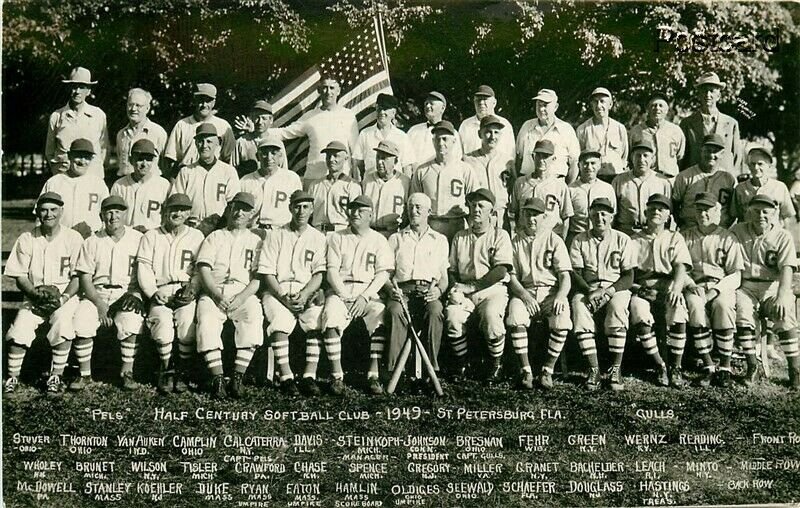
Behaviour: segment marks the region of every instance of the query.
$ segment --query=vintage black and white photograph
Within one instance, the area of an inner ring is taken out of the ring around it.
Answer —
[[[796,2],[684,1],[336,0],[6,0],[2,5],[2,506],[7,507],[336,507],[620,507],[637,506],[784,507],[800,505],[800,8]]]

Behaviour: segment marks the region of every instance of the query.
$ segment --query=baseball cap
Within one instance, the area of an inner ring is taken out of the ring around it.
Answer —
[[[494,115],[485,115],[480,121],[480,128],[482,129],[488,126],[493,125],[497,125],[504,129],[505,125],[498,116]]]
[[[600,158],[602,157],[601,153],[597,150],[593,149],[587,149],[583,151],[582,151],[579,156],[579,161],[582,161],[587,158],[594,157]]]
[[[594,199],[590,205],[590,209],[595,208],[603,208],[613,213],[616,209],[608,197],[600,197],[595,199]]]
[[[435,91],[432,91],[427,94],[426,99],[426,100],[431,99],[437,100],[443,102],[446,108],[447,102],[445,98],[444,95],[439,92]]]
[[[374,150],[375,151],[382,152],[399,158],[400,152],[399,148],[397,144],[390,140],[382,140]]]
[[[373,208],[373,201],[367,196],[362,194],[358,196],[347,204],[347,208],[348,210],[356,208]]]
[[[314,198],[311,194],[305,191],[301,190],[297,190],[292,193],[290,200],[290,204],[294,204],[298,202],[313,202]]]
[[[763,154],[768,157],[772,162],[773,158],[773,155],[771,151],[766,147],[760,145],[752,147],[748,151],[748,155],[751,153],[755,152],[759,152]]]
[[[485,188],[480,188],[467,194],[466,199],[469,202],[474,202],[482,200],[488,201],[494,206],[496,203],[496,199],[493,193],[489,189]]]
[[[540,198],[536,197],[530,197],[525,200],[519,209],[527,210],[531,210],[535,211],[539,213],[544,213],[546,210],[546,205],[544,201]]]
[[[631,153],[633,153],[636,149],[640,149],[647,150],[653,153],[656,152],[652,143],[649,139],[643,139],[636,140],[631,148]]]
[[[436,123],[431,131],[435,134],[438,131],[444,131],[452,135],[456,135],[456,130],[451,122],[443,120]]]
[[[534,100],[540,100],[548,103],[553,102],[557,102],[558,98],[556,92],[550,89],[540,89],[537,94],[534,98]]]
[[[215,99],[217,95],[217,88],[213,84],[205,83],[196,83],[194,90],[193,95],[198,96],[206,96]]]
[[[347,152],[348,150],[347,146],[343,142],[336,140],[329,142],[327,146],[321,150],[321,153],[325,153],[331,151],[336,152],[343,151]]]
[[[130,153],[148,154],[153,156],[157,156],[157,151],[155,145],[151,140],[142,138],[136,141],[132,146],[130,150]]]
[[[552,141],[545,139],[541,139],[536,142],[533,153],[540,153],[549,155],[553,155],[555,153],[555,149]]]
[[[236,193],[232,199],[231,199],[230,203],[239,203],[244,204],[250,207],[251,209],[254,208],[255,202],[254,196],[248,192],[241,191]]]
[[[776,203],[774,199],[769,196],[765,194],[757,194],[752,198],[748,204],[750,206],[757,204],[765,204],[773,208],[776,207]]]
[[[715,133],[713,134],[709,134],[703,137],[703,146],[709,145],[711,146],[715,146],[721,149],[725,147],[724,141],[720,135]]]
[[[495,93],[494,91],[490,86],[486,85],[480,85],[474,94],[474,96],[480,96],[495,97]]]
[[[590,97],[594,96],[595,95],[602,95],[611,98],[612,96],[611,92],[606,88],[604,87],[597,87],[591,92]]]
[[[282,141],[274,135],[268,135],[260,139],[258,145],[258,149],[261,149],[263,147],[271,147],[284,148]]]
[[[655,91],[651,96],[648,102],[648,104],[649,104],[656,100],[662,100],[668,104],[669,104],[670,100],[670,96],[665,92],[661,91]]]
[[[50,191],[51,192],[46,192],[39,196],[37,200],[37,205],[42,203],[49,202],[54,203],[60,206],[63,206],[64,202],[60,194]]]
[[[392,95],[384,93],[378,95],[376,102],[377,106],[383,109],[387,109],[396,108],[398,105],[398,101],[396,97]]]
[[[180,193],[170,195],[165,201],[164,204],[164,208],[167,209],[172,207],[187,208],[192,208],[192,203],[190,198],[186,194]]]
[[[647,201],[646,206],[650,206],[661,205],[665,207],[671,211],[672,209],[672,204],[670,198],[662,194],[657,193],[650,196]]]
[[[105,198],[101,203],[101,210],[105,210],[111,208],[115,208],[123,210],[127,210],[128,206],[122,197],[117,195],[112,195]]]
[[[718,202],[714,195],[710,193],[706,192],[701,192],[697,194],[696,193],[694,203],[695,207],[700,206],[709,208],[715,206]]]
[[[85,139],[81,138],[73,141],[70,146],[69,153],[90,153],[94,155],[96,153],[93,145],[90,140]]]
[[[264,100],[256,100],[250,110],[256,110],[263,111],[270,114],[273,114],[273,107],[268,101]]]
[[[214,136],[218,136],[217,129],[213,124],[207,122],[199,125],[196,129],[195,138]]]
[[[694,86],[698,87],[704,85],[708,85],[715,86],[720,88],[724,88],[726,86],[724,82],[721,81],[718,75],[714,72],[708,72],[701,75],[697,80]]]

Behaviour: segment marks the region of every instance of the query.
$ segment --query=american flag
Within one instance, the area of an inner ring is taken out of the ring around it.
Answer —
[[[281,91],[272,101],[274,112],[274,127],[286,126],[297,120],[308,111],[314,109],[317,105],[319,97],[317,86],[323,75],[334,76],[340,84],[341,90],[339,104],[353,111],[357,118],[359,131],[375,122],[376,116],[374,105],[378,94],[383,93],[392,94],[386,50],[381,20],[375,16],[372,26],[356,36],[336,53],[313,66]],[[305,171],[305,167],[309,144],[306,138],[286,142],[288,168],[301,174]]]

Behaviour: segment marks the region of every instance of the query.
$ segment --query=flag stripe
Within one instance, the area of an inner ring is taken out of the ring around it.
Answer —
[[[314,88],[319,80],[320,76],[318,67],[315,65],[310,68],[299,77],[279,92],[273,100],[273,108],[278,109],[283,108],[301,94],[305,92],[309,87]]]

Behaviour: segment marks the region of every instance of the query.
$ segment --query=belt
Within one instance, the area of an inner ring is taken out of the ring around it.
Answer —
[[[259,229],[270,230],[272,230],[274,226],[272,224],[260,223],[259,222],[258,227]]]
[[[364,284],[367,284],[367,282],[359,280],[343,280],[344,283]]]
[[[106,284],[101,284],[96,286],[96,287],[104,289],[122,289],[123,287],[122,285]]]
[[[711,276],[707,276],[698,280],[697,282],[701,283],[705,283],[709,282],[711,283],[715,283],[719,282],[720,279],[716,277]]]
[[[767,279],[763,279],[747,278],[749,279],[744,279],[745,282],[750,282],[765,283],[770,282],[768,283],[776,282],[773,280]]]
[[[159,288],[172,285],[182,285],[185,283],[181,281],[172,281],[162,284],[156,286]]]
[[[345,225],[335,224],[329,224],[325,223],[327,224],[322,224],[318,226],[317,227],[318,230],[326,232],[332,232],[338,230],[335,228],[339,227],[340,229],[345,227]]]
[[[419,287],[425,287],[426,289],[430,286],[432,281],[424,280],[409,280],[402,282],[398,283],[399,287],[404,290],[406,289],[411,290],[415,289]]]

